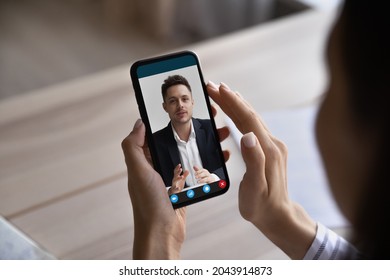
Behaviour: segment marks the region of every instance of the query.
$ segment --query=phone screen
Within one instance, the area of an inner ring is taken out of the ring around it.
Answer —
[[[182,174],[186,174],[184,187],[181,192],[169,195],[170,200],[174,208],[185,206],[225,193],[229,187],[229,180],[217,131],[212,113],[209,99],[197,55],[190,50],[137,61],[131,66],[130,73],[141,117],[146,127],[146,135],[150,152],[155,170],[161,175],[167,189],[171,187],[175,174],[175,169],[180,164]]]

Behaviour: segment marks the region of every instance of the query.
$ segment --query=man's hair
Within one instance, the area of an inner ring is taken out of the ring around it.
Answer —
[[[189,83],[186,78],[180,75],[172,75],[165,79],[164,82],[161,87],[162,95],[164,102],[166,97],[167,91],[170,87],[177,85],[182,85],[186,86],[191,93],[192,93],[191,87]]]

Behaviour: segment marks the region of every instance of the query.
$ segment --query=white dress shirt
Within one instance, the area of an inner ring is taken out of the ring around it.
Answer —
[[[358,259],[360,255],[359,251],[350,243],[340,236],[320,223],[317,223],[317,231],[316,236],[311,246],[304,257],[304,260],[330,260],[353,259]]]
[[[189,138],[187,142],[180,139],[180,138],[172,124],[173,135],[174,133],[174,138],[177,144],[180,156],[183,171],[188,170],[189,174],[185,181],[188,186],[193,186],[198,184],[195,175],[195,171],[193,166],[198,166],[196,167],[202,168],[202,162],[199,151],[196,141],[196,136],[192,121],[191,119],[191,130]]]
[[[187,142],[180,139],[180,138],[172,124],[173,135],[174,133],[174,138],[177,144],[178,148],[183,171],[188,170],[189,174],[186,179],[187,186],[192,187],[196,185],[200,185],[195,177],[195,171],[193,167],[196,166],[202,170],[203,166],[199,151],[196,140],[196,134],[194,129],[192,119],[191,122],[191,130],[189,138]],[[211,174],[215,181],[219,180],[218,176],[214,174]]]

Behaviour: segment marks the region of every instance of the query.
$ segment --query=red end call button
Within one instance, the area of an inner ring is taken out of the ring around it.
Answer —
[[[224,189],[226,186],[227,185],[225,180],[220,180],[218,183],[219,188]]]

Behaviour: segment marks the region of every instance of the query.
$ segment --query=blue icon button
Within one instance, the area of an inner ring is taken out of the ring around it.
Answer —
[[[204,193],[209,193],[211,189],[209,185],[207,184],[202,187],[204,188],[202,188]]]
[[[179,199],[177,195],[175,194],[174,194],[170,196],[170,199],[172,203],[177,203]]]
[[[191,189],[186,192],[188,198],[193,198],[195,194],[195,192]]]

